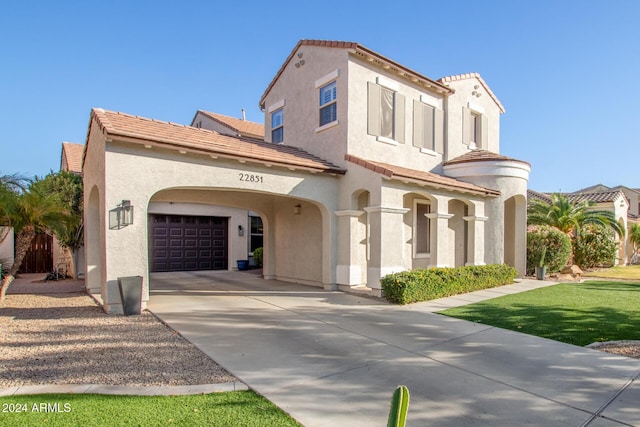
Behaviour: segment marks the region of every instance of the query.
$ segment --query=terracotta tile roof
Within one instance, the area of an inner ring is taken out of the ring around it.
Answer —
[[[264,140],[264,125],[260,123],[245,120],[216,113],[214,113],[202,110],[198,110],[198,112],[225,126],[238,136],[243,136]]]
[[[331,163],[295,147],[224,135],[211,131],[194,127],[151,119],[96,108],[92,110],[89,132],[95,123],[107,137],[139,144],[149,145],[209,155],[277,166],[336,174],[344,174],[345,170]]]
[[[586,193],[556,193],[566,196],[571,202],[580,202],[585,200],[594,203],[601,203],[614,202],[621,197],[627,200],[627,198],[621,190],[616,190],[614,191],[605,191]],[[529,200],[534,199],[538,199],[551,204],[551,193],[544,193],[528,190],[528,194]]]
[[[476,79],[480,82],[483,87],[498,106],[503,114],[505,111],[504,107],[486,83],[481,77],[479,73],[473,72],[469,73],[451,76],[446,76],[439,79],[438,81],[444,84],[449,82],[470,79]]]
[[[523,163],[529,165],[529,163],[524,161],[502,155],[485,150],[477,149],[443,163],[443,165],[448,165],[453,164],[470,162],[491,161],[513,161]]]
[[[314,46],[345,49],[350,50],[353,54],[358,54],[371,59],[375,63],[386,66],[404,77],[415,81],[419,81],[426,85],[444,93],[454,93],[453,89],[438,81],[429,78],[398,63],[358,43],[343,41],[313,40],[303,40],[298,42],[289,55],[263,94],[259,102],[260,108],[264,109],[265,98],[271,90],[288,64],[294,56],[296,51],[302,46]]]
[[[440,188],[452,191],[475,194],[486,196],[496,196],[501,195],[499,191],[482,187],[449,177],[429,172],[406,168],[394,165],[359,158],[355,156],[347,154],[345,160],[366,168],[389,178],[405,182],[411,182],[435,188]]]
[[[65,170],[79,174],[82,173],[82,162],[84,150],[84,144],[79,144],[67,142],[62,142],[61,165],[61,170],[65,164],[66,166]]]
[[[614,202],[621,196],[626,199],[624,195],[621,191],[617,190],[618,191],[609,191],[589,193],[575,194],[567,194],[567,197],[571,200],[575,202],[579,202],[585,200],[595,203],[599,203]]]
[[[527,195],[528,201],[537,200],[539,200],[545,202],[549,204],[551,203],[551,199],[549,195],[547,194],[528,189],[527,191]]]

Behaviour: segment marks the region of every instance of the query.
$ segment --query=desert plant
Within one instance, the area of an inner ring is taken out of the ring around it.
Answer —
[[[530,276],[535,275],[535,267],[540,265],[540,261],[544,258],[544,265],[547,269],[548,274],[560,271],[567,263],[571,254],[571,240],[566,234],[554,228],[546,227],[538,227],[527,232],[527,261],[526,274]]]
[[[410,397],[408,388],[403,385],[399,385],[395,390],[392,396],[391,405],[389,414],[387,427],[402,427],[406,426],[406,419]]]
[[[253,252],[253,258],[259,268],[263,266],[263,247],[258,247],[260,248],[256,248]]]

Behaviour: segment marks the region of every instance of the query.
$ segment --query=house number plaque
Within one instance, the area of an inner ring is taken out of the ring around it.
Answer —
[[[263,177],[264,176],[245,173],[239,173],[239,180],[241,181],[259,183],[263,183]]]

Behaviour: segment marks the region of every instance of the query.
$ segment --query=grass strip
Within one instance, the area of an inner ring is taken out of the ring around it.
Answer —
[[[439,313],[449,316],[533,335],[580,346],[596,342],[623,340],[640,340],[640,282],[587,281],[582,283],[561,284],[497,298],[470,305],[445,310]]]
[[[166,426],[301,426],[296,421],[265,398],[251,391],[230,392],[184,396],[124,396],[85,394],[55,394],[12,396],[0,398],[0,423],[3,427],[12,426]]]

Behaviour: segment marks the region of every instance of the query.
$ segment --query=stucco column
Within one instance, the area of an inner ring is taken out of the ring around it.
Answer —
[[[359,218],[365,212],[358,210],[344,210],[334,212],[338,219],[338,257],[336,271],[336,281],[338,285],[356,286],[362,284],[363,272],[363,268],[366,268],[366,262],[363,267],[362,262],[367,260],[361,255],[361,240],[366,238],[366,233],[360,233],[361,224]]]
[[[386,275],[405,270],[403,257],[404,255],[404,232],[403,215],[410,209],[380,206],[375,207],[368,207],[364,209],[368,214],[369,224],[370,258],[367,270],[367,286],[373,289],[381,289],[380,279]]]
[[[450,246],[449,237],[448,220],[454,216],[452,214],[435,212],[436,213],[429,213],[424,215],[431,220],[431,227],[430,227],[432,235],[431,248],[431,265],[437,267],[445,267],[450,266],[452,262],[450,259],[452,255]]]
[[[467,222],[468,237],[467,246],[467,261],[465,265],[485,265],[484,258],[484,223],[489,219],[483,216],[466,216],[462,218]]]

